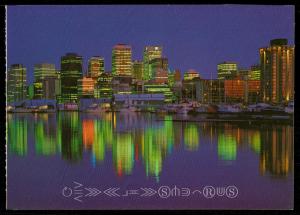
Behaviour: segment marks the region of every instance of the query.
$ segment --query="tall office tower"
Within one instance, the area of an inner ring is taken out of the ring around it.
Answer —
[[[34,67],[34,76],[35,82],[42,82],[45,78],[50,77],[57,78],[57,72],[54,64],[44,63],[42,64],[36,64]]]
[[[82,79],[82,57],[78,55],[75,53],[67,53],[66,55],[61,57],[61,96],[62,102],[77,102],[78,100],[78,79]]]
[[[133,73],[133,78],[135,78],[137,80],[142,80],[143,78],[143,72],[144,70],[143,63],[142,61],[138,61],[137,60],[133,61],[132,71]]]
[[[115,76],[131,76],[132,74],[132,55],[131,46],[123,44],[118,44],[113,47],[112,56],[112,75]]]
[[[259,52],[260,52],[261,78],[261,94],[263,102],[267,102],[276,103],[287,102],[294,99],[294,46],[289,46],[287,39],[275,39],[270,41],[270,47],[260,48]]]
[[[237,64],[233,62],[224,62],[217,65],[218,80],[219,79],[234,79],[236,77],[237,73]]]
[[[96,81],[97,81],[99,77],[104,71],[104,58],[98,56],[94,56],[89,59],[88,66],[88,76],[92,78]]]
[[[150,75],[149,77],[150,79],[148,80],[154,79],[156,77],[156,73],[161,70],[168,71],[168,59],[166,58],[156,58],[149,61],[149,66],[150,70],[149,75]]]
[[[12,64],[8,71],[7,78],[7,100],[8,102],[12,102],[21,101],[27,98],[27,94],[26,77],[26,68],[21,64]]]
[[[161,58],[162,56],[162,47],[160,46],[146,46],[144,50],[143,60],[144,64],[144,80],[151,80],[152,77],[150,65],[150,61],[156,58]]]
[[[250,69],[249,80],[260,80],[261,74],[261,70],[259,65],[252,65]]]
[[[78,96],[81,98],[92,98],[94,97],[94,93],[95,83],[94,79],[90,77],[83,77],[82,79],[78,79]]]

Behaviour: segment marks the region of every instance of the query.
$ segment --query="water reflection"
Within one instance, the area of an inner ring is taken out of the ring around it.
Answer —
[[[178,122],[172,121],[172,116],[166,116],[161,120],[157,120],[156,115],[146,114],[132,114],[106,113],[102,115],[85,114],[74,112],[64,112],[56,114],[40,114],[8,115],[8,136],[9,152],[19,156],[27,156],[29,138],[33,139],[35,154],[45,156],[60,155],[62,159],[76,164],[82,160],[86,152],[91,159],[91,166],[102,165],[107,155],[111,153],[113,160],[113,167],[117,176],[133,174],[133,167],[137,161],[142,161],[146,177],[155,177],[158,181],[162,171],[163,163],[167,156],[172,156],[173,150],[182,150],[191,153],[201,150],[202,145],[211,144],[216,148],[218,159],[223,162],[238,162],[238,154],[240,149],[246,149],[255,155],[259,161],[259,169],[262,175],[287,176],[293,169],[293,127],[288,125],[274,125],[254,126],[239,124],[202,122],[204,123]]]

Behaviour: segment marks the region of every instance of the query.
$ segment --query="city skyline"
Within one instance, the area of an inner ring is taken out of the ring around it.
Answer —
[[[168,58],[170,70],[180,69],[181,74],[190,69],[195,69],[204,78],[217,77],[217,64],[227,60],[237,62],[239,68],[248,68],[252,65],[259,63],[259,49],[268,46],[271,39],[278,38],[287,38],[290,44],[294,44],[294,13],[293,6],[250,6],[228,5],[206,6],[165,6],[90,6],[82,7],[70,6],[66,7],[62,6],[57,7],[45,6],[41,7],[31,6],[8,6],[7,33],[8,38],[7,45],[7,66],[17,63],[21,63],[27,68],[28,82],[33,83],[33,65],[40,63],[49,63],[54,64],[58,70],[60,57],[69,52],[74,52],[83,57],[83,71],[86,72],[88,65],[88,60],[93,56],[99,56],[104,57],[105,65],[105,71],[111,71],[111,52],[114,45],[124,43],[132,46],[132,60],[143,60],[143,51],[146,46],[163,46],[163,56]],[[57,36],[48,36],[52,28],[61,29],[64,25],[64,33]],[[240,23],[229,22],[239,14]],[[157,15],[152,17],[152,23],[147,22],[148,14]],[[90,16],[73,17],[79,12]],[[164,20],[156,22],[158,16],[163,16]],[[120,19],[123,15],[128,16],[128,21]],[[89,26],[96,26],[97,22],[100,28],[89,28]],[[211,11],[218,11],[218,14],[210,15]],[[223,32],[222,36],[216,37],[219,31]],[[103,18],[103,22],[97,21],[99,16]],[[251,16],[251,11],[256,13],[256,17]],[[205,20],[201,19],[205,14],[208,16]],[[37,54],[31,55],[27,53],[30,51]],[[40,13],[44,9],[48,13]],[[199,24],[199,28],[195,28],[195,24]],[[105,27],[105,31],[101,31],[101,27]],[[110,28],[116,28],[111,33]],[[116,11],[109,15],[109,11]],[[52,14],[57,15],[49,19]],[[34,18],[39,15],[38,21]],[[43,22],[48,24],[42,26]],[[64,11],[68,7],[68,12]],[[61,18],[61,22],[56,21]],[[27,27],[33,31],[28,31]],[[121,31],[116,34],[116,30]],[[243,37],[240,35],[249,35]],[[144,28],[148,26],[148,30]]]

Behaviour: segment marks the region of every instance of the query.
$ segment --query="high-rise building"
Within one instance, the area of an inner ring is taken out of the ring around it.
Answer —
[[[57,96],[61,95],[61,83],[59,78],[53,77],[47,77],[41,82],[42,84],[42,91],[43,93],[42,98],[49,99],[57,99]]]
[[[168,73],[167,71],[162,69],[158,69],[156,72],[154,79],[154,82],[158,84],[168,84]]]
[[[236,77],[237,73],[237,64],[234,62],[224,62],[217,65],[218,79],[234,79]]]
[[[61,98],[63,102],[77,102],[78,96],[78,88],[77,83],[78,85],[78,79],[82,78],[82,57],[74,53],[67,53],[66,55],[61,57]]]
[[[78,94],[80,98],[93,98],[94,96],[95,80],[93,78],[89,77],[83,77],[82,79],[78,79]]]
[[[143,62],[141,61],[136,60],[134,61],[133,62],[132,70],[133,68],[132,72],[134,73],[132,74],[134,79],[138,80],[142,80],[143,78],[143,73],[144,69]]]
[[[95,91],[94,94],[95,98],[111,98],[113,93],[112,86],[112,80],[113,78],[111,74],[107,72],[105,72],[101,74],[96,85]]]
[[[89,59],[88,66],[88,76],[92,78],[96,81],[97,81],[99,77],[104,71],[104,58],[99,56],[94,56]]]
[[[160,46],[146,46],[144,50],[143,60],[144,64],[144,80],[151,80],[152,77],[150,65],[150,61],[156,58],[161,58],[162,56],[162,47]]]
[[[41,82],[47,77],[52,77],[57,78],[57,72],[54,64],[44,63],[42,64],[36,64],[34,67],[34,76],[35,82]]]
[[[25,67],[21,64],[12,64],[10,68],[8,69],[7,78],[7,100],[8,102],[12,102],[21,101],[27,98],[27,94],[26,75],[27,71]]]
[[[168,71],[168,59],[166,58],[156,58],[149,61],[149,63],[150,72],[149,73],[149,80],[154,79],[156,77],[156,73],[160,70]]]
[[[286,102],[293,100],[294,96],[294,46],[289,46],[287,39],[275,39],[270,41],[270,47],[260,48],[259,52],[260,52],[261,78],[261,93],[262,101],[265,102],[277,103]]]
[[[259,65],[255,65],[251,66],[249,77],[249,80],[260,80],[261,74],[261,70]]]
[[[131,76],[132,74],[132,55],[131,46],[123,44],[118,44],[113,47],[112,56],[112,75],[115,76]]]

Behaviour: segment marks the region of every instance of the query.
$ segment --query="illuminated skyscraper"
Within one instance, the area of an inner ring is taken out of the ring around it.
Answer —
[[[95,98],[111,98],[113,93],[112,86],[112,80],[113,78],[111,74],[109,73],[106,72],[102,73],[98,79],[98,81],[96,85],[94,94]]]
[[[135,78],[137,80],[142,80],[143,78],[143,74],[144,68],[143,63],[144,62],[135,60],[134,62],[133,60],[133,68],[132,66],[133,72],[133,78]]]
[[[263,102],[269,102],[276,103],[287,102],[294,99],[294,46],[289,46],[287,39],[275,39],[270,41],[270,47],[260,48],[261,81],[261,94]]]
[[[52,77],[57,78],[58,75],[54,64],[42,63],[44,64],[36,64],[34,67],[34,76],[35,82],[43,82],[41,81],[48,77]]]
[[[21,64],[13,64],[9,69],[7,75],[7,101],[9,102],[13,102],[20,101],[26,99],[27,95],[26,76],[26,68]]]
[[[96,82],[99,77],[104,71],[104,58],[97,56],[93,56],[95,57],[90,58],[88,64],[88,76],[92,78],[93,78]]]
[[[251,80],[260,80],[261,76],[261,70],[259,65],[255,65],[251,66],[249,78]]]
[[[119,44],[113,47],[112,56],[112,75],[115,76],[131,76],[132,74],[132,55],[131,46],[123,44]]]
[[[62,98],[63,102],[77,102],[78,96],[78,89],[77,82],[78,84],[78,79],[82,78],[82,57],[74,53],[67,53],[66,55],[61,57],[61,88]]]
[[[162,56],[162,47],[158,46],[146,46],[144,50],[143,60],[144,64],[144,80],[149,80],[153,77],[151,73],[150,62],[152,60],[156,58],[161,58]]]
[[[167,72],[168,72],[168,59],[166,58],[156,58],[149,61],[149,65],[150,69],[149,76],[150,80],[155,78],[157,74],[155,74],[159,71],[163,70]]]
[[[94,92],[95,82],[93,78],[87,77],[83,77],[82,79],[78,79],[78,96],[82,98],[93,98],[94,96]]]
[[[237,73],[237,64],[233,62],[224,62],[217,65],[218,79],[232,79],[236,77]]]

